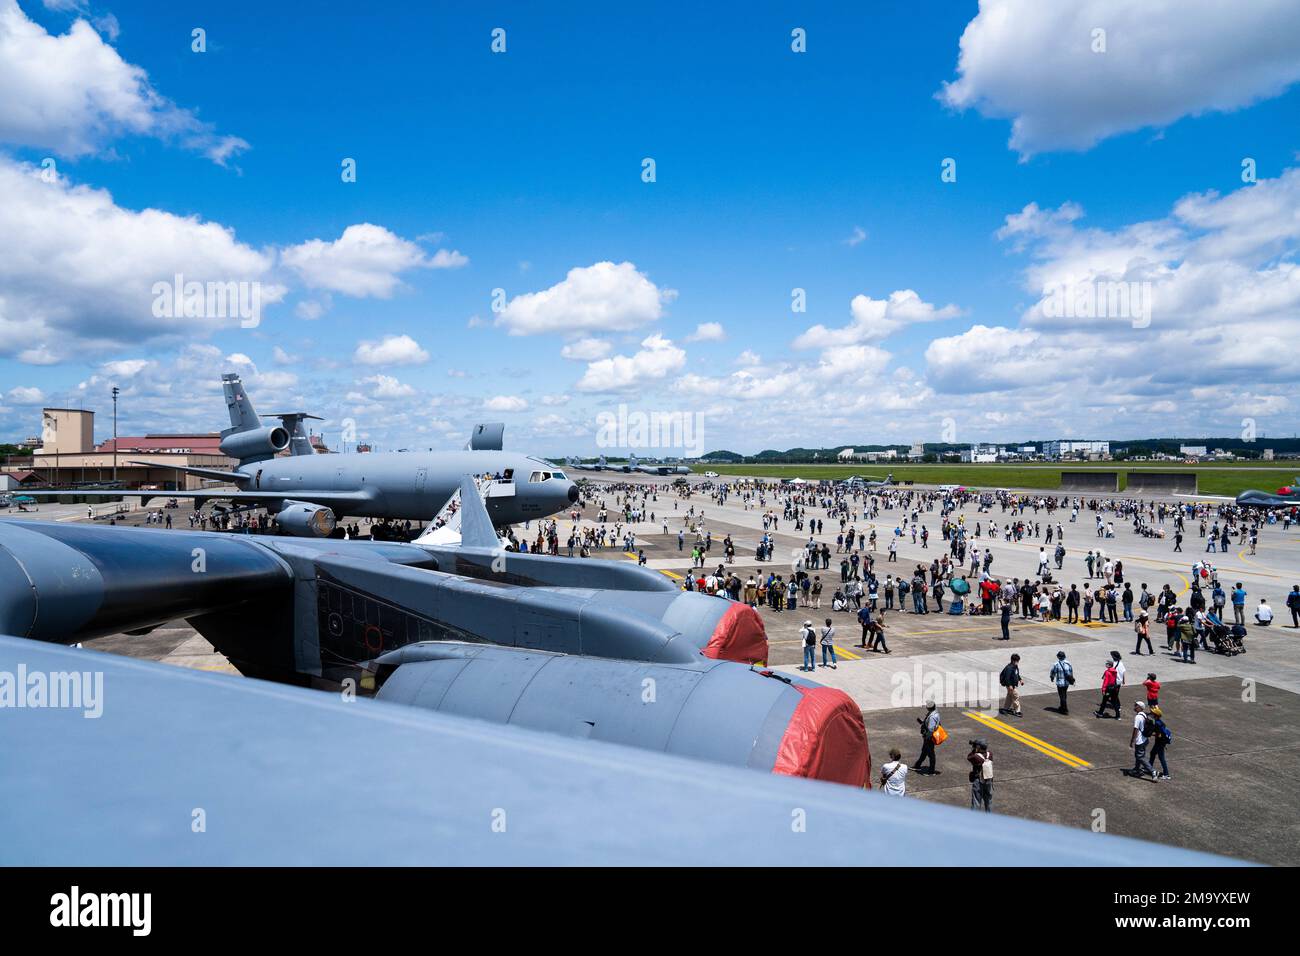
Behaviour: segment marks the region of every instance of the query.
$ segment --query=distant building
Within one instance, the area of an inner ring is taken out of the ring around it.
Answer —
[[[113,479],[115,463],[118,482],[128,488],[157,488],[163,490],[193,490],[203,486],[203,480],[177,470],[180,465],[230,471],[237,463],[219,450],[220,437],[217,433],[159,434],[111,438],[98,445],[94,443],[94,410],[47,408],[42,411],[42,443],[24,466],[37,476],[36,482],[24,478],[23,485],[66,486],[109,482]]]
[[[837,457],[838,461],[850,461],[854,459],[855,455],[855,448],[847,447],[838,452]]]
[[[1005,455],[1005,448],[989,444],[974,444],[960,453],[962,462],[969,463],[985,463],[996,462],[1000,455]]]
[[[924,442],[916,442],[911,445],[908,455],[908,459],[920,459],[924,457]]]
[[[1110,441],[1080,440],[1057,440],[1044,443],[1043,452],[1045,456],[1052,459],[1075,458],[1108,458],[1110,454]]]
[[[1264,460],[1270,461],[1274,460],[1274,449],[1264,449],[1262,456]]]
[[[1201,445],[1180,445],[1179,450],[1180,454],[1186,457],[1204,457],[1208,454],[1207,446]]]

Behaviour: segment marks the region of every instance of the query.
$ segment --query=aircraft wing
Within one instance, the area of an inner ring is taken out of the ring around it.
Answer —
[[[243,473],[217,469],[211,469],[192,466],[167,465],[161,466],[155,462],[129,461],[128,464],[145,466],[150,468],[167,467],[200,477],[216,480],[227,481],[237,481],[246,479],[250,476]]]
[[[224,865],[730,865],[858,866],[865,846],[906,845],[909,864],[956,866],[1239,866],[1235,861],[1103,834],[992,815],[973,828],[969,811],[922,801],[886,799],[845,786],[754,773],[747,769],[480,721],[365,698],[346,700],[339,695],[0,636],[0,668],[10,673],[81,675],[86,683],[101,674],[98,717],[91,706],[7,709],[0,749],[6,784],[0,790],[0,835],[8,865],[99,866]],[[803,830],[791,826],[791,807],[802,808],[817,825]],[[360,754],[365,754],[365,773],[343,772]],[[376,787],[374,780],[401,780],[401,787]],[[365,839],[338,839],[362,827]],[[95,781],[95,786],[70,786],[72,779]]]
[[[194,491],[133,490],[37,492],[41,495],[58,498],[140,498],[144,504],[155,498],[193,499],[197,507],[210,500],[227,500],[238,503],[268,505],[289,500],[307,502],[346,512],[348,508],[374,500],[376,491],[313,491],[309,489],[300,489],[280,491],[248,491],[214,488]]]

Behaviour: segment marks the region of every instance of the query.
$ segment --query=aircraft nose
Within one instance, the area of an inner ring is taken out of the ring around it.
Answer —
[[[576,503],[579,498],[579,491],[577,485],[573,483],[570,483],[567,493],[567,498],[570,503]]]

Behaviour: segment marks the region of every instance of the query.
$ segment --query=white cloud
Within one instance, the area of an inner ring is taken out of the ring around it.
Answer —
[[[841,242],[850,247],[855,247],[863,242],[867,239],[867,233],[862,227],[855,225],[851,235]]]
[[[735,364],[742,366],[756,366],[762,364],[762,358],[755,352],[747,349],[741,352],[735,359]]]
[[[437,269],[450,269],[461,268],[469,263],[469,258],[458,251],[454,250],[438,249],[428,263],[429,267]]]
[[[528,402],[519,396],[500,395],[485,400],[483,406],[485,410],[496,412],[520,412],[528,409]]]
[[[400,284],[399,274],[415,268],[447,268],[462,265],[469,260],[457,253],[444,254],[443,249],[430,260],[419,246],[396,235],[384,227],[368,223],[349,225],[337,240],[330,242],[316,239],[285,248],[280,255],[284,264],[298,273],[309,286],[357,297],[389,298]]]
[[[150,364],[145,359],[129,359],[107,362],[100,367],[107,376],[128,378],[134,376]]]
[[[566,394],[559,394],[555,395],[544,395],[541,399],[541,404],[545,406],[552,407],[562,406],[569,403],[571,397]]]
[[[510,300],[494,322],[514,335],[524,335],[555,332],[566,333],[627,331],[658,320],[663,314],[664,305],[675,297],[675,291],[659,288],[629,262],[615,263],[604,261],[589,266],[571,269],[563,281],[545,290],[520,295]]]
[[[698,342],[713,341],[720,342],[726,340],[726,333],[724,328],[720,323],[714,322],[698,324],[695,331],[684,340],[688,342]]]
[[[939,97],[954,108],[974,108],[988,116],[1013,118],[1010,146],[1024,155],[1060,149],[1082,150],[1109,136],[1149,127],[1164,127],[1184,116],[1237,109],[1278,94],[1300,78],[1300,5],[1291,0],[1254,0],[1247,9],[1219,0],[1076,0],[1064,2],[1037,0],[981,0],[979,12],[961,35],[956,81],[944,85]],[[1105,29],[1105,52],[1093,52],[1095,29]]]
[[[222,164],[249,145],[240,138],[215,134],[213,127],[163,97],[151,85],[145,70],[126,62],[85,19],[77,19],[64,35],[54,36],[26,16],[15,0],[0,0],[0,117],[0,141],[28,147],[49,149],[63,156],[76,157],[99,151],[111,138],[122,135],[144,135],[177,142]],[[109,17],[98,22],[110,39],[116,36],[116,20]]]
[[[364,365],[410,365],[421,364],[428,361],[430,355],[408,334],[384,336],[380,341],[363,341],[359,343],[354,354],[354,361]]]
[[[561,351],[561,356],[566,359],[578,361],[592,361],[606,357],[612,350],[611,344],[605,340],[588,337],[566,344]]]
[[[794,340],[794,348],[826,348],[880,341],[907,325],[949,319],[960,315],[961,311],[956,305],[937,307],[920,299],[915,291],[909,289],[892,292],[887,300],[876,300],[861,294],[854,297],[850,304],[851,324],[834,330],[819,324],[808,329]]]
[[[620,391],[635,388],[657,380],[661,380],[671,373],[680,370],[686,362],[686,352],[662,336],[654,334],[641,341],[641,350],[630,356],[618,355],[591,363],[575,387],[581,391]]]
[[[228,316],[172,317],[154,314],[156,282],[172,283],[178,273],[188,282],[258,282],[263,310],[284,297],[285,288],[271,281],[272,256],[238,241],[233,231],[219,224],[148,208],[136,211],[117,206],[108,191],[73,185],[59,176],[46,183],[38,169],[0,154],[0,327],[0,354],[21,354],[31,364],[50,364],[51,359],[143,343],[170,336],[200,337],[219,329],[239,326],[241,319],[228,310]]]
[[[6,395],[7,400],[16,405],[38,405],[45,402],[45,394],[37,387],[18,386],[10,389]]]
[[[296,316],[304,320],[311,321],[320,319],[332,305],[331,297],[327,294],[317,299],[307,299],[298,302],[294,310]]]
[[[401,382],[394,377],[381,374],[363,379],[361,383],[372,385],[371,397],[377,400],[409,397],[415,395],[415,389],[409,385]]]
[[[276,364],[287,365],[296,363],[298,361],[297,357],[287,352],[281,347],[277,345],[273,347],[273,359]]]

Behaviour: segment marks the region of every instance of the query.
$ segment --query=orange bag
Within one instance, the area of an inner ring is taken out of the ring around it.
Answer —
[[[948,739],[948,735],[945,729],[941,725],[937,725],[932,735],[933,744],[940,745]]]

